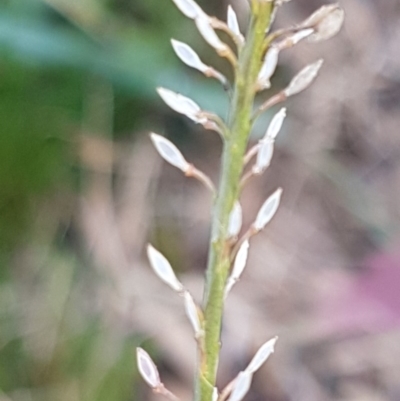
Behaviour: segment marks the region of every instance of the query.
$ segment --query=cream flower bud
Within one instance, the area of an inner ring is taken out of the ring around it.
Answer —
[[[174,144],[165,138],[152,132],[150,136],[153,143],[156,149],[162,158],[169,163],[174,166],[186,173],[190,167],[189,163],[185,159],[181,153]]]
[[[158,251],[149,244],[147,248],[147,253],[150,264],[157,276],[174,290],[178,292],[183,292],[183,286],[177,278],[170,264],[166,258]]]
[[[252,169],[253,173],[258,175],[265,171],[265,170],[270,164],[272,159],[274,148],[274,142],[271,138],[267,137],[262,139],[259,143],[259,147],[258,149],[256,162]]]
[[[235,258],[234,265],[230,277],[228,278],[225,290],[225,299],[232,288],[240,278],[243,272],[247,262],[248,256],[249,245],[249,241],[247,239],[240,247],[238,252]]]
[[[191,19],[195,19],[199,14],[203,12],[196,2],[192,0],[173,0],[173,1],[179,10],[187,17]]]
[[[236,379],[235,380],[233,389],[229,398],[228,401],[241,401],[247,393],[250,387],[252,380],[252,375],[250,372],[244,371],[245,372],[240,372]]]
[[[227,24],[230,30],[239,38],[241,42],[244,42],[244,38],[240,31],[239,23],[238,22],[237,15],[231,5],[228,6],[227,20]]]
[[[161,385],[161,383],[158,370],[148,353],[141,348],[137,348],[137,364],[139,372],[142,377],[151,388],[155,389]]]
[[[315,29],[315,33],[309,37],[309,41],[314,42],[325,40],[330,38],[337,34],[340,30],[343,24],[344,20],[344,11],[340,8],[338,4],[331,4],[329,5],[325,5],[321,7],[317,10],[300,25],[302,27],[310,27]]]
[[[271,220],[275,214],[279,206],[282,192],[281,188],[277,189],[264,203],[260,209],[258,213],[255,221],[253,226],[256,231],[261,231]]]
[[[231,238],[237,237],[241,229],[242,225],[242,209],[240,204],[237,200],[235,203],[230,215],[229,221],[228,232],[228,237]]]
[[[223,52],[227,50],[227,45],[221,41],[212,27],[209,16],[205,15],[198,16],[195,20],[196,25],[200,33],[204,39],[208,44],[219,52]]]
[[[268,358],[274,351],[274,347],[276,342],[278,338],[276,337],[275,337],[262,345],[257,352],[246,369],[245,371],[251,373],[253,373],[259,369],[265,362]]]
[[[187,317],[188,317],[191,324],[195,333],[196,338],[200,336],[202,332],[201,322],[200,322],[198,309],[191,295],[188,291],[185,291],[184,296],[185,309]]]
[[[276,113],[274,117],[273,117],[269,126],[266,133],[266,137],[271,138],[269,139],[275,140],[277,136],[281,129],[284,120],[286,116],[286,108],[282,108],[278,113]]]
[[[271,86],[270,79],[275,71],[277,66],[279,53],[279,49],[275,46],[271,46],[268,50],[264,59],[258,78],[257,85],[259,90],[267,89]]]
[[[248,257],[249,245],[249,241],[247,240],[241,245],[235,259],[234,265],[232,271],[231,278],[235,280],[235,281],[239,280],[240,277],[243,272],[247,262]]]
[[[307,66],[300,71],[291,81],[288,87],[284,91],[285,95],[289,97],[290,96],[297,94],[306,89],[314,81],[317,76],[320,69],[323,63],[322,58],[316,62]]]
[[[307,39],[311,42],[317,42],[329,39],[337,34],[340,30],[343,24],[344,20],[344,10],[339,7],[331,12],[316,25],[315,30],[316,32]]]
[[[207,122],[207,118],[199,116],[202,110],[200,108],[194,101],[180,94],[164,88],[158,88],[157,91],[165,103],[171,108],[175,111],[186,116],[197,123],[203,124]]]
[[[210,67],[203,63],[200,59],[196,52],[188,45],[182,42],[172,39],[171,40],[172,45],[176,54],[182,62],[191,67],[205,73]]]

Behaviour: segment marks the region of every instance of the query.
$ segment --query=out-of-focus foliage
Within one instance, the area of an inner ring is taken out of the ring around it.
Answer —
[[[96,275],[83,255],[77,256],[79,238],[70,226],[73,210],[80,192],[85,191],[85,173],[78,156],[82,137],[99,137],[107,140],[131,138],[134,132],[145,126],[158,101],[154,88],[160,83],[175,88],[186,86],[220,106],[213,84],[204,86],[195,75],[184,72],[169,49],[169,37],[183,29],[187,21],[173,22],[178,13],[167,1],[131,1],[11,0],[0,3],[0,312],[0,398],[8,396],[15,400],[45,400],[120,401],[137,399],[134,349],[140,341],[139,337],[105,322],[98,310],[91,307],[95,299]],[[199,40],[193,34],[188,40]]]
[[[115,94],[113,115],[114,135],[126,135],[142,124],[144,119],[156,97],[154,88],[162,81],[164,85],[172,87],[187,86],[202,98],[213,99],[208,88],[191,76],[183,72],[169,49],[168,39],[177,28],[172,22],[177,11],[167,2],[144,2],[112,1],[107,2],[50,0],[46,2],[27,0],[14,0],[0,6],[1,95],[0,106],[1,157],[0,178],[2,189],[0,197],[1,222],[0,237],[1,248],[7,251],[17,242],[25,237],[32,217],[32,202],[36,195],[47,193],[56,187],[58,191],[71,182],[66,155],[85,122],[91,99],[87,100],[88,82],[94,77],[101,82],[108,82]],[[84,126],[89,132],[94,129],[90,126]]]

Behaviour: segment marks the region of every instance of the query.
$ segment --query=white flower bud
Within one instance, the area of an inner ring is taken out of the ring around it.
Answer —
[[[154,389],[160,386],[161,383],[158,370],[156,366],[146,351],[141,348],[137,348],[137,363],[138,369],[142,377],[150,387]]]
[[[277,66],[279,53],[279,49],[275,46],[271,46],[268,50],[265,57],[259,74],[257,83],[260,90],[267,89],[271,86],[270,79],[275,71]]]
[[[233,9],[231,5],[229,5],[228,8],[227,20],[227,24],[230,30],[243,42],[244,40],[243,36],[240,31],[239,23],[238,22],[237,15]]]
[[[289,97],[298,93],[306,89],[313,82],[317,75],[323,63],[322,58],[316,62],[307,66],[300,71],[291,81],[288,87],[284,91],[285,95]]]
[[[228,278],[225,290],[225,299],[232,288],[240,278],[243,272],[247,262],[249,246],[249,241],[247,240],[241,245],[237,254],[235,258],[234,265],[230,277]]]
[[[185,291],[184,296],[185,310],[188,318],[194,330],[195,334],[196,337],[200,336],[202,332],[201,322],[200,322],[198,309],[192,297],[188,291]]]
[[[237,237],[241,229],[242,225],[242,209],[240,204],[237,200],[235,203],[230,215],[229,221],[228,232],[228,237],[231,238]]]
[[[277,189],[264,203],[259,211],[253,226],[257,231],[261,231],[271,220],[275,214],[279,206],[282,192],[281,188]]]
[[[307,39],[311,42],[317,42],[329,39],[337,34],[340,30],[343,24],[344,20],[344,10],[338,7],[337,8],[328,13],[315,27],[315,33]]]
[[[227,50],[227,45],[222,42],[217,35],[211,25],[210,18],[205,14],[201,16],[198,16],[195,20],[196,25],[200,33],[206,42],[212,47],[218,51],[222,52]]]
[[[267,167],[269,167],[270,163],[272,159],[274,148],[274,142],[271,138],[267,137],[262,139],[259,143],[259,149],[258,149],[256,162],[252,169],[253,173],[258,175],[264,172]]]
[[[172,46],[176,54],[182,62],[189,66],[202,72],[206,72],[210,67],[202,62],[197,54],[191,47],[184,43],[173,39],[171,39]]]
[[[284,120],[286,116],[286,108],[282,108],[279,112],[275,114],[270,123],[266,133],[266,138],[271,138],[269,139],[275,140],[277,136],[281,129]]]
[[[235,280],[235,281],[239,280],[240,277],[246,265],[248,257],[249,245],[249,241],[247,240],[241,245],[237,254],[235,258],[235,260],[231,275],[231,278]]]
[[[151,132],[150,136],[153,143],[156,149],[162,158],[169,163],[174,166],[186,173],[190,166],[181,153],[174,144],[165,138],[161,136]]]
[[[250,387],[252,379],[252,375],[250,372],[244,371],[245,372],[240,372],[235,381],[233,389],[229,398],[228,401],[241,401],[247,393]]]
[[[251,373],[251,374],[258,370],[265,362],[268,358],[274,351],[274,347],[276,342],[278,338],[276,337],[275,337],[262,345],[257,352],[246,369],[244,370],[247,372]]]
[[[150,245],[148,245],[147,250],[148,257],[150,264],[157,276],[174,290],[178,292],[183,292],[183,286],[177,278],[170,264],[166,258],[158,251]]]
[[[316,41],[328,39],[336,34],[340,29],[343,23],[344,19],[344,12],[338,4],[329,4],[321,7],[308,17],[305,21],[300,24],[301,27],[310,27],[315,29],[315,34],[310,37],[310,41]]]
[[[192,0],[173,0],[173,1],[179,10],[187,17],[191,19],[195,19],[199,14],[203,12],[197,3],[196,3]]]
[[[200,107],[192,100],[182,95],[169,90],[164,88],[158,88],[157,91],[166,104],[175,111],[186,116],[197,123],[201,123],[202,124],[207,122],[207,118],[198,116],[201,111]]]

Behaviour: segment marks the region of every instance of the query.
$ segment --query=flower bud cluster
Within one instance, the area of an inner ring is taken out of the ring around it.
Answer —
[[[316,42],[330,38],[340,30],[344,16],[343,10],[336,4],[323,6],[303,22],[295,26],[270,33],[268,28],[264,38],[262,55],[256,62],[259,67],[252,81],[253,100],[257,93],[271,87],[271,80],[278,66],[280,52],[292,47],[301,41]],[[249,253],[251,237],[263,230],[271,221],[277,212],[281,201],[282,189],[278,188],[264,202],[251,225],[242,236],[243,211],[239,201],[240,191],[229,199],[225,223],[215,222],[226,225],[221,229],[223,236],[216,239],[223,242],[224,251],[228,251],[231,265],[224,278],[224,289],[219,296],[222,303],[242,275],[246,266]],[[232,7],[228,6],[226,22],[207,15],[194,0],[172,0],[180,11],[188,18],[192,20],[203,38],[221,57],[225,57],[232,64],[235,81],[240,71],[241,56],[251,44],[241,32],[237,16]],[[184,309],[194,333],[201,358],[206,356],[205,346],[207,333],[214,322],[206,320],[207,300],[204,309],[197,304],[176,275],[168,259],[152,246],[148,244],[147,255],[151,266],[157,276],[174,291],[182,297]],[[272,118],[263,138],[247,152],[243,160],[238,160],[244,170],[255,156],[254,165],[242,173],[241,182],[230,182],[233,187],[242,189],[250,177],[262,175],[270,165],[273,156],[275,141],[282,128],[287,112],[286,108],[281,108]],[[193,100],[181,94],[165,88],[158,88],[157,91],[161,98],[171,109],[208,129],[218,132],[224,142],[232,144],[233,129],[217,115],[204,110]],[[253,375],[269,357],[273,353],[277,336],[261,346],[247,367],[219,394],[214,382],[207,382],[207,387],[214,390],[206,397],[207,401],[241,401],[249,390]],[[153,132],[150,136],[156,150],[166,162],[182,171],[187,176],[195,178],[211,190],[216,198],[220,197],[222,193],[216,192],[212,180],[188,162],[176,146],[167,139]],[[323,60],[319,60],[308,65],[295,75],[287,86],[254,111],[252,122],[264,111],[301,92],[308,88],[316,78],[323,64]],[[188,44],[172,39],[171,44],[176,55],[183,63],[209,77],[217,79],[226,90],[229,81],[222,73],[202,61],[200,57]],[[146,383],[156,392],[160,393],[172,400],[177,399],[161,382],[157,368],[147,353],[139,347],[136,354],[139,371]],[[290,0],[250,0],[252,13],[256,13],[260,6],[267,3],[271,6],[269,26],[272,22],[278,8]],[[236,48],[225,42],[217,35],[218,30],[228,34]],[[198,369],[207,369],[206,362],[202,360]],[[217,240],[212,237],[209,251]],[[265,24],[259,34],[264,36]],[[200,382],[204,372],[199,371]],[[216,274],[212,271],[207,271],[209,275]],[[222,184],[219,192],[225,190]],[[245,132],[248,138],[251,132]],[[213,349],[218,350],[218,343]]]

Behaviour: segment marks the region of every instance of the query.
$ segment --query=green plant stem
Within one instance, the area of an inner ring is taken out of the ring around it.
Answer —
[[[225,285],[230,268],[230,245],[227,239],[227,234],[230,214],[234,204],[238,198],[240,189],[240,181],[243,169],[244,158],[252,124],[252,113],[257,79],[261,66],[265,44],[265,33],[270,21],[273,3],[265,0],[252,0],[252,16],[245,46],[240,51],[237,68],[233,95],[228,126],[229,134],[224,143],[220,183],[213,211],[212,229],[204,299],[204,336],[201,342],[202,347],[197,375],[196,392],[196,401],[211,401],[213,389],[216,383],[216,378],[220,348],[220,336],[222,321]]]

